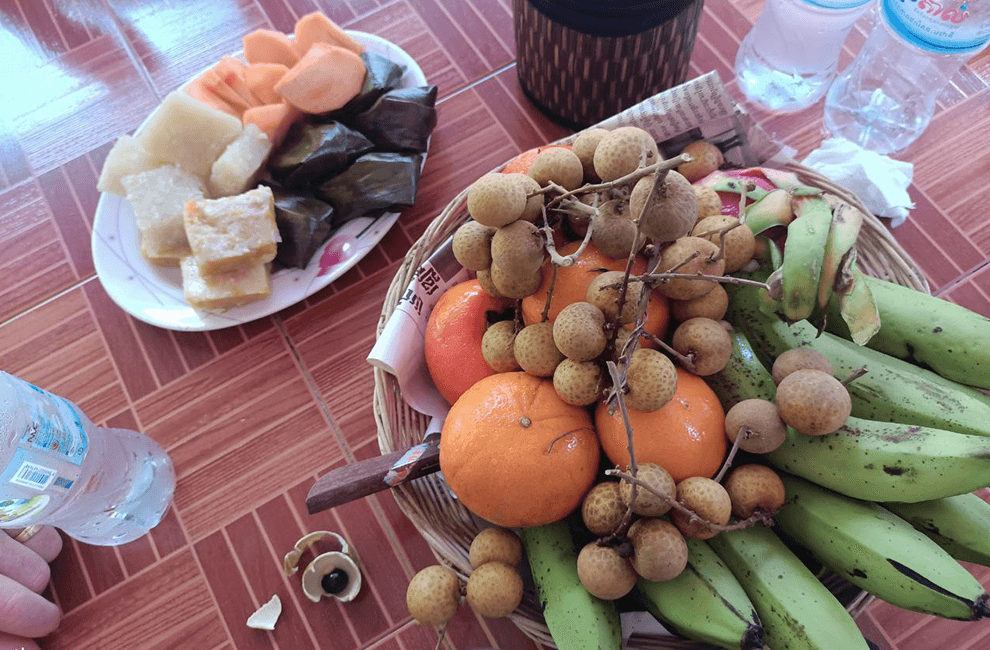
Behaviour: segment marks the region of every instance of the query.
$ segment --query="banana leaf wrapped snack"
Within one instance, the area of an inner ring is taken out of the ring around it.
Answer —
[[[353,118],[350,122],[352,126],[370,139],[378,151],[412,151],[421,153],[426,151],[429,138],[437,122],[437,112],[435,106],[437,94],[437,86],[420,86],[422,87],[396,89],[383,94],[370,108]]]
[[[306,192],[293,191],[273,183],[271,187],[273,192],[276,223],[282,240],[278,245],[276,257],[276,261],[287,267],[305,268],[315,253],[329,238],[333,230],[334,207]]]
[[[412,207],[415,199],[421,169],[422,159],[420,154],[373,151],[360,157],[345,171],[327,180],[316,188],[316,196],[334,206],[335,215],[333,222],[334,226],[362,216],[375,216],[388,211],[399,211]]]
[[[374,149],[374,143],[358,131],[339,122],[332,122],[324,124],[301,122],[293,126],[283,144],[272,158],[268,166],[270,175],[286,188],[301,189],[309,188],[344,170],[362,155]]]

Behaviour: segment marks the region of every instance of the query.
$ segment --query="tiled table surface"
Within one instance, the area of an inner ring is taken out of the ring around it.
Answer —
[[[141,429],[168,447],[180,476],[173,510],[149,536],[120,548],[97,548],[70,541],[54,566],[50,595],[66,613],[59,631],[39,643],[50,650],[184,649],[221,650],[335,648],[417,649],[435,646],[436,632],[412,624],[404,606],[405,584],[416,570],[435,561],[427,546],[387,492],[310,517],[303,501],[314,479],[333,467],[378,454],[368,354],[386,290],[405,252],[447,202],[473,179],[521,151],[568,134],[528,105],[515,78],[511,0],[0,0],[0,51],[4,80],[0,106],[0,367],[77,402],[96,422]],[[134,129],[165,94],[220,56],[239,49],[241,35],[260,26],[290,31],[296,18],[318,7],[346,27],[381,35],[409,51],[440,91],[439,119],[415,208],[405,214],[376,250],[331,286],[284,312],[238,327],[205,333],[173,333],[133,320],[111,301],[95,276],[90,246],[98,170],[115,137]],[[953,80],[929,129],[901,158],[915,162],[914,212],[893,234],[925,271],[934,292],[990,316],[990,220],[987,216],[990,127],[990,53],[983,53]],[[310,603],[279,570],[280,560],[303,531],[340,530],[358,548],[368,584],[352,604]],[[990,646],[990,624],[941,621],[877,603],[860,620],[876,642],[889,648],[966,650]],[[732,63],[739,42],[762,9],[761,0],[707,0],[692,61],[691,75],[717,70],[733,94]],[[478,619],[465,606],[449,628],[445,648],[534,648],[510,622]],[[820,105],[792,117],[759,116],[766,129],[804,157],[822,138]],[[287,605],[275,633],[247,629],[246,618],[274,593]],[[854,32],[842,65],[864,40],[862,24]],[[973,568],[988,585],[990,570]]]

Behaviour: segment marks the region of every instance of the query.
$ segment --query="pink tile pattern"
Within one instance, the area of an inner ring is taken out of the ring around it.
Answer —
[[[14,83],[29,88],[0,107],[0,367],[75,401],[97,423],[144,430],[168,449],[179,473],[175,502],[162,523],[144,538],[120,548],[99,548],[68,540],[54,565],[49,595],[65,613],[59,630],[39,643],[45,650],[124,649],[417,650],[436,646],[437,630],[415,625],[404,607],[404,587],[415,571],[436,561],[429,546],[388,492],[310,515],[304,505],[312,481],[333,468],[379,454],[372,408],[373,372],[365,360],[374,343],[382,298],[407,251],[457,191],[518,153],[569,134],[529,104],[517,82],[510,0],[0,0],[0,53]],[[242,326],[205,333],[169,332],[133,320],[112,302],[95,276],[90,245],[98,173],[115,138],[135,129],[162,97],[222,55],[239,50],[242,36],[257,27],[290,31],[298,17],[319,9],[347,28],[375,33],[405,48],[439,89],[439,118],[417,200],[370,255],[331,286],[283,312]],[[915,163],[912,218],[891,232],[927,275],[935,294],[990,317],[990,220],[985,217],[990,160],[982,151],[990,136],[990,55],[988,50],[971,61],[939,99],[939,111],[925,135],[902,156]],[[318,529],[340,531],[358,548],[367,581],[354,603],[308,602],[294,577],[280,572],[281,559],[303,533]],[[884,650],[975,650],[990,646],[987,623],[961,623],[915,614],[876,600],[859,619],[862,629]],[[706,0],[691,65],[694,74],[715,70],[738,99],[731,71],[736,48],[762,9],[763,0]],[[444,649],[539,648],[507,620],[483,620],[464,607],[445,632]],[[797,115],[776,117],[751,109],[765,129],[805,156],[824,137],[819,105]],[[244,622],[256,608],[277,593],[286,608],[275,632],[248,629]],[[848,63],[870,28],[865,18],[853,31],[842,58]],[[990,587],[990,569],[970,567]]]

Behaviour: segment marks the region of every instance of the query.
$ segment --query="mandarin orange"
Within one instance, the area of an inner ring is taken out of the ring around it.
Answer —
[[[466,508],[481,518],[503,527],[534,527],[560,520],[576,509],[594,483],[599,466],[600,448],[590,415],[584,408],[567,404],[557,395],[551,381],[522,372],[508,372],[486,377],[467,390],[452,406],[443,425],[440,446],[440,468],[449,487]]]
[[[712,477],[720,468],[727,450],[727,437],[725,431],[725,413],[716,395],[703,379],[677,366],[677,389],[673,399],[656,411],[646,412],[629,409],[629,417],[633,430],[636,463],[655,463],[666,469],[676,482],[692,476]],[[618,408],[611,416],[603,402],[598,404],[595,416],[596,428],[604,451],[610,460],[625,469],[630,461],[625,427]]]
[[[553,321],[563,308],[575,302],[586,301],[588,287],[602,269],[613,271],[624,271],[627,263],[626,259],[611,259],[602,254],[592,242],[587,247],[571,267],[558,267],[548,319]],[[523,321],[528,324],[541,321],[553,273],[551,260],[547,259],[542,270],[543,278],[540,286],[535,293],[522,299]],[[645,329],[661,338],[665,336],[670,317],[670,309],[668,299],[655,290],[648,305]],[[565,257],[573,253],[580,247],[580,242],[570,242],[558,248],[558,252]],[[632,274],[642,274],[646,269],[646,261],[638,257],[632,269]]]
[[[485,361],[482,351],[482,340],[487,329],[489,316],[510,309],[514,303],[512,299],[491,297],[483,291],[477,279],[472,279],[450,287],[437,302],[428,319],[424,341],[424,351],[428,369],[436,387],[447,402],[453,404],[462,393],[479,380],[496,372]]]

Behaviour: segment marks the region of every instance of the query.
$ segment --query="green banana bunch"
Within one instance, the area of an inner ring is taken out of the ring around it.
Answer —
[[[990,319],[961,306],[907,287],[871,277],[866,281],[880,312],[880,330],[865,344],[872,349],[926,367],[951,380],[984,389],[990,389]],[[827,321],[826,329],[842,336],[848,336],[838,318],[830,317]]]
[[[764,457],[775,467],[851,497],[872,501],[918,502],[966,493],[990,485],[990,438],[913,425],[881,422],[850,417],[845,425],[836,432],[821,436],[806,436],[789,428],[783,445]],[[737,330],[733,335],[733,350],[726,368],[706,379],[726,408],[743,399],[758,398],[773,401],[775,393],[772,377],[759,360],[743,334]]]
[[[561,650],[620,650],[622,642],[620,617],[614,603],[596,598],[589,593],[580,581],[577,571],[577,553],[567,522],[560,521],[541,526],[521,529],[520,533],[537,590],[545,621],[556,646]]]
[[[808,550],[832,572],[874,596],[900,608],[956,620],[976,620],[990,615],[989,597],[980,583],[948,553],[906,521],[875,503],[850,498],[796,477],[781,473],[788,501],[775,515],[775,522],[786,535]]]
[[[764,641],[770,648],[796,650],[867,650],[868,645],[851,615],[843,606],[771,529],[760,525],[748,528],[721,532],[707,542],[735,575],[755,606],[764,628]]]
[[[763,629],[753,604],[731,571],[712,549],[703,541],[687,539],[689,558],[686,569],[672,580],[656,582],[639,579],[634,593],[644,608],[669,629],[689,639],[732,650],[758,650],[763,648]]]
[[[976,494],[967,493],[941,499],[917,503],[883,503],[885,507],[907,521],[935,542],[957,560],[990,566],[990,505]]]
[[[990,436],[990,397],[977,390],[960,384],[912,364],[826,333],[820,334],[808,321],[799,321],[789,325],[759,308],[766,295],[765,291],[753,286],[724,285],[730,297],[729,313],[735,325],[743,330],[756,349],[756,353],[767,368],[771,367],[774,359],[787,350],[798,347],[809,347],[823,354],[832,364],[835,375],[841,380],[865,365],[867,373],[846,385],[852,401],[852,415],[858,418],[932,427],[968,434]],[[766,279],[760,275],[753,275],[753,279]]]

